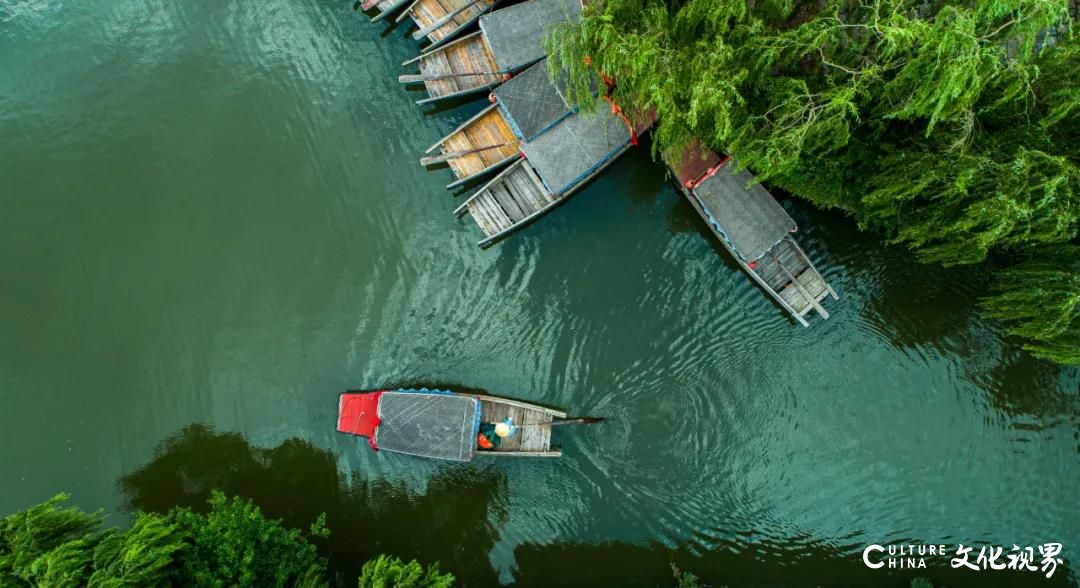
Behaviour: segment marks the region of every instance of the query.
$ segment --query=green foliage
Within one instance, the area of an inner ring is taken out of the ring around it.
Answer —
[[[992,247],[1021,247],[1034,243],[1062,243],[1074,238],[1080,225],[1080,169],[1066,158],[1020,147],[1008,157],[998,149],[986,154],[971,151],[963,154],[928,150],[907,150],[882,159],[883,169],[874,179],[873,189],[864,201],[871,208],[868,218],[896,228],[896,241],[908,244],[926,261],[950,264],[979,262],[984,259]]]
[[[993,295],[982,301],[985,315],[1006,321],[1010,333],[1026,338],[1029,342],[1024,346],[1036,356],[1062,363],[1080,365],[1080,246],[1069,244],[1038,250],[1019,263],[999,273]]]
[[[552,61],[564,70],[584,108],[590,108],[600,73],[618,80],[610,97],[625,107],[655,109],[658,116],[653,145],[656,153],[679,153],[690,140],[701,140],[716,150],[730,152],[759,177],[821,206],[844,208],[860,223],[913,250],[923,261],[950,265],[982,262],[990,256],[1021,258],[1034,249],[1075,244],[1080,222],[1080,42],[1071,29],[1067,0],[1006,0],[925,2],[921,0],[718,2],[711,0],[609,0],[588,4],[579,25],[558,27],[546,41]],[[1042,314],[1038,306],[1011,312],[989,311],[996,303],[987,302],[988,315],[1002,319],[1009,331],[1031,340],[1033,352],[1056,361],[1077,363],[1069,327],[1050,337],[1023,317]],[[1040,297],[1016,293],[1015,304],[1067,308],[1071,299],[1063,288],[1047,288]],[[1019,267],[1016,273],[1004,273],[994,301],[1036,277]],[[1062,324],[1074,324],[1070,313]]]
[[[88,514],[74,507],[62,507],[68,496],[64,494],[0,520],[0,588],[47,586],[51,588],[116,588],[154,586],[203,586],[240,587],[287,586],[301,588],[327,587],[325,560],[319,557],[316,549],[300,531],[283,527],[279,521],[266,519],[258,507],[243,498],[227,499],[221,492],[212,493],[209,513],[201,514],[177,508],[164,515],[137,513],[130,530],[100,529],[103,518],[100,513]],[[360,586],[395,588],[450,588],[454,576],[440,573],[436,564],[425,569],[414,560],[406,564],[395,558],[381,556],[364,565]],[[320,516],[311,526],[311,537],[328,537],[324,516]]]
[[[101,513],[87,514],[74,507],[65,508],[61,506],[69,497],[63,493],[41,504],[6,517],[0,523],[0,586],[28,586],[40,584],[64,586],[78,585],[86,575],[91,558],[90,554],[97,541],[96,533],[102,519]]]
[[[92,572],[86,584],[91,587],[116,588],[128,586],[151,586],[164,584],[173,576],[175,559],[181,555],[184,548],[184,537],[177,527],[160,517],[138,513],[132,528],[126,531],[109,530],[103,534],[93,553]]]
[[[432,564],[426,568],[414,560],[404,563],[399,558],[382,555],[364,564],[359,581],[359,588],[450,588],[454,582],[454,575],[440,573],[438,563]]]
[[[259,508],[250,501],[237,498],[229,500],[221,492],[214,492],[210,500],[211,509],[208,514],[195,513],[187,509],[175,509],[168,517],[186,536],[187,546],[181,560],[183,584],[222,587],[283,587],[320,575],[323,565],[314,546],[297,530],[284,528],[279,521],[265,519]]]

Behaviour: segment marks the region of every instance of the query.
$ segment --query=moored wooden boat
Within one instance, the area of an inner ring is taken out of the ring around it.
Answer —
[[[637,134],[651,126],[651,115],[643,118],[643,122],[636,124],[614,111],[602,109],[588,115],[573,114],[564,118],[530,141],[522,143],[522,156],[464,201],[454,212],[459,216],[469,212],[485,236],[477,245],[486,247],[549,211],[585,185],[637,142]]]
[[[429,49],[436,47],[452,39],[478,20],[481,16],[490,11],[500,0],[413,0],[395,20],[399,23],[407,17],[412,19],[418,29],[413,34],[413,38],[418,40],[426,38],[430,42]]]
[[[581,7],[580,0],[529,0],[520,4],[500,9],[479,17],[479,31],[426,50],[417,57],[404,62],[403,66],[418,64],[420,73],[399,76],[399,81],[406,84],[423,83],[429,97],[416,101],[420,104],[462,96],[486,90],[507,80],[512,75],[544,58],[543,37],[551,25],[569,20],[575,21],[579,18]]]
[[[478,31],[451,42],[435,50],[426,52],[402,65],[408,65],[415,62],[419,64],[420,74],[404,74],[399,77],[399,82],[407,84],[423,83],[429,97],[415,101],[418,105],[481,92],[504,81],[510,75],[499,71],[493,55],[484,40],[482,34]]]
[[[430,458],[457,461],[468,461],[479,455],[535,457],[559,457],[561,450],[551,445],[551,430],[553,425],[583,422],[597,422],[602,419],[567,419],[564,412],[521,401],[483,395],[424,389],[398,389],[348,392],[340,395],[337,428],[339,432],[366,437],[372,448]],[[482,450],[477,441],[485,426],[502,424],[510,433],[499,438],[498,446]]]
[[[821,303],[827,297],[838,298],[836,293],[820,274],[809,258],[791,236],[797,229],[796,224],[766,189],[746,170],[739,171],[729,157],[718,155],[694,141],[678,156],[665,156],[681,190],[721,243],[748,275],[783,308],[804,327],[809,326],[806,316],[813,310],[826,319],[830,316]]]
[[[421,165],[430,165],[447,162],[457,179],[446,187],[451,189],[494,172],[512,163],[520,154],[519,149],[522,143],[538,136],[571,114],[573,110],[566,98],[563,90],[551,81],[547,67],[548,62],[543,59],[492,91],[493,104],[471,118],[427,149],[428,155],[438,148],[440,154],[421,157]]]
[[[450,189],[485,175],[510,163],[519,156],[519,146],[521,141],[514,133],[497,104],[493,104],[468,120],[449,134],[427,149],[426,154],[439,149],[439,155],[425,157],[421,159],[421,165],[430,165],[446,162],[458,179],[446,187]]]

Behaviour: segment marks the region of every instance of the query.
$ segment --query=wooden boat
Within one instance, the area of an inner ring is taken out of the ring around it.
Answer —
[[[426,154],[438,149],[442,154],[435,156],[428,156],[421,159],[421,165],[431,165],[446,162],[458,179],[446,187],[451,189],[498,169],[510,163],[519,156],[519,146],[521,141],[514,133],[497,104],[493,104],[465,122],[459,127],[427,149]]]
[[[398,77],[399,82],[406,84],[423,83],[429,97],[415,101],[418,105],[481,92],[503,81],[509,75],[499,71],[493,56],[479,31],[450,42],[436,50],[426,52],[411,60],[404,62],[403,67],[415,63],[419,64],[420,74],[404,74]]]
[[[826,319],[830,316],[821,303],[828,295],[837,300],[837,295],[792,237],[797,230],[795,222],[765,188],[746,170],[740,171],[730,157],[719,155],[694,142],[676,157],[665,157],[679,183],[679,188],[725,248],[749,276],[795,319],[805,327],[810,325],[805,317],[813,310]]]
[[[564,412],[520,401],[483,395],[424,389],[353,391],[339,396],[337,431],[365,437],[373,449],[402,453],[423,457],[467,462],[477,455],[538,457],[559,457],[562,450],[551,446],[551,431],[553,425],[598,422],[603,419],[591,418],[567,419]],[[512,432],[494,449],[479,449],[478,438],[482,423],[508,423]]]
[[[569,20],[575,21],[579,18],[581,7],[580,0],[529,0],[520,4],[501,9],[479,17],[479,31],[427,49],[417,57],[404,62],[403,67],[416,63],[421,73],[400,75],[399,81],[406,84],[423,83],[429,97],[416,101],[421,104],[482,92],[507,80],[514,74],[544,58],[543,37],[552,24]]]
[[[469,213],[486,236],[477,245],[486,247],[552,209],[584,186],[634,144],[637,136],[651,125],[651,115],[637,124],[606,108],[587,115],[573,114],[563,119],[546,131],[521,146],[523,156],[510,165],[463,202],[454,212],[459,216]]]
[[[563,90],[552,83],[547,60],[543,60],[517,75],[490,94],[495,102],[429,147],[425,154],[439,149],[439,155],[431,155],[420,158],[420,166],[447,162],[457,179],[445,187],[452,189],[509,165],[519,156],[521,144],[542,134],[574,112]]]
[[[372,10],[376,11],[371,17],[372,22],[377,22],[392,14],[409,3],[409,0],[364,0],[361,5],[361,8],[365,13]]]
[[[411,18],[418,29],[412,35],[414,39],[419,40],[426,38],[430,42],[429,49],[436,47],[450,40],[461,33],[496,5],[500,0],[413,0],[397,18],[395,22],[401,22],[407,17]]]

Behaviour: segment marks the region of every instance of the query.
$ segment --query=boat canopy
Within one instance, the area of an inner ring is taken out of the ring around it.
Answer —
[[[565,82],[552,83],[548,68],[549,61],[545,60],[535,64],[495,89],[493,93],[506,118],[518,136],[526,141],[530,141],[570,114],[573,109],[566,98]]]
[[[551,25],[562,22],[578,22],[581,11],[581,0],[531,0],[526,2],[498,10],[482,16],[479,21],[480,28],[496,61],[499,71],[510,72],[518,70],[545,57],[543,38]]]
[[[631,134],[625,122],[608,108],[597,108],[596,112],[585,115],[577,113],[560,121],[549,130],[522,146],[522,152],[550,191],[554,194],[561,194],[578,184],[619,154],[631,143]]]
[[[710,217],[710,221],[724,236],[737,254],[746,262],[756,261],[764,255],[783,238],[796,229],[796,224],[782,207],[761,184],[755,182],[752,174],[745,170],[735,172],[737,166],[731,160],[718,168],[710,175],[698,182],[693,191]]]
[[[380,449],[424,457],[461,461],[471,460],[479,428],[481,411],[479,401],[473,397],[456,395],[448,392],[433,390],[383,392],[380,396],[378,404],[379,425],[375,430],[374,444]]]

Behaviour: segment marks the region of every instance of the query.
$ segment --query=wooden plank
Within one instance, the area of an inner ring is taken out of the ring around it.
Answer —
[[[492,198],[507,215],[510,220],[514,223],[518,222],[528,215],[521,210],[513,199],[509,191],[507,181],[502,184],[494,186],[491,190]]]
[[[491,111],[499,107],[498,103],[492,105],[476,113],[476,115],[468,120],[461,123],[458,128],[448,133],[442,138],[435,142],[436,143],[422,152],[430,153],[435,150],[435,148],[445,143],[447,139],[459,133],[463,133],[465,129],[468,129],[471,124],[487,116]]]
[[[480,177],[493,172],[503,167],[511,164],[516,158],[515,156],[511,156],[479,172],[452,182],[445,187],[448,189],[453,189]]]
[[[550,444],[552,429],[551,425],[544,427],[540,428],[541,432],[541,436],[540,443],[541,450],[546,451],[551,449]],[[547,421],[549,423],[553,420],[549,417]]]
[[[496,221],[498,226],[502,229],[509,228],[515,224],[509,217],[505,211],[500,207],[489,190],[485,198],[482,199],[482,205],[487,206],[490,214]]]
[[[486,402],[481,402],[481,421],[490,423],[501,422],[507,417],[509,409],[508,405],[497,404]]]
[[[566,418],[566,413],[560,410],[549,408],[539,405],[512,399],[485,395],[471,394],[465,394],[485,402],[500,403],[507,405],[514,406],[539,411],[550,415],[556,418]]]
[[[549,423],[552,421],[552,416],[535,410],[528,410],[524,416],[523,421],[521,449],[524,451],[545,451],[550,448],[544,443],[545,431],[551,432]]]
[[[482,0],[470,0],[470,2],[442,16],[435,20],[425,28],[415,31],[412,35],[415,40],[419,40],[423,37],[428,35],[452,20],[461,13],[467,10]]]
[[[793,283],[796,288],[798,288],[799,292],[818,312],[822,316],[826,318],[828,317],[828,313],[818,302],[815,297],[811,296],[800,282],[781,264],[780,267],[781,269]],[[770,252],[775,258],[775,254]]]
[[[480,228],[485,234],[491,234],[497,231],[492,222],[481,208],[478,200],[467,203],[468,211]]]
[[[481,30],[464,36],[437,47],[430,47],[426,48],[417,56],[402,63],[403,67],[420,60],[426,56],[436,52],[440,52],[457,45],[471,41],[475,42],[482,34]]]
[[[451,73],[452,69],[446,54],[442,52],[438,52],[429,55],[426,59],[422,60],[420,69],[422,75],[443,75]],[[449,78],[436,79],[423,82],[431,97],[443,96],[459,90],[458,78],[448,77]]]
[[[554,196],[550,193],[531,165],[528,165],[526,171],[527,174],[536,186],[544,201],[551,202],[555,200]]]
[[[791,245],[796,251],[800,257],[807,265],[811,269],[819,276],[821,276],[820,272],[794,239],[790,235],[784,238],[791,243]],[[826,287],[834,300],[838,300],[838,296],[831,286],[826,281],[825,283]],[[824,277],[821,278],[824,282]]]
[[[530,213],[535,212],[543,208],[547,203],[543,193],[537,189],[536,184],[530,180],[528,170],[522,169],[519,173],[513,174],[516,186],[518,187],[518,196],[521,201],[522,207],[530,211]]]
[[[521,449],[522,437],[522,431],[518,430],[513,434],[502,439],[500,446],[499,451],[517,451]],[[522,424],[525,410],[520,407],[508,406],[508,414],[504,421],[508,418],[514,425]]]
[[[486,191],[488,187],[500,181],[502,178],[511,173],[518,167],[524,163],[525,159],[519,159],[518,161],[508,167],[486,183],[475,192],[461,205],[455,209],[454,214],[459,215],[463,213],[468,203],[473,199],[477,198]]]

